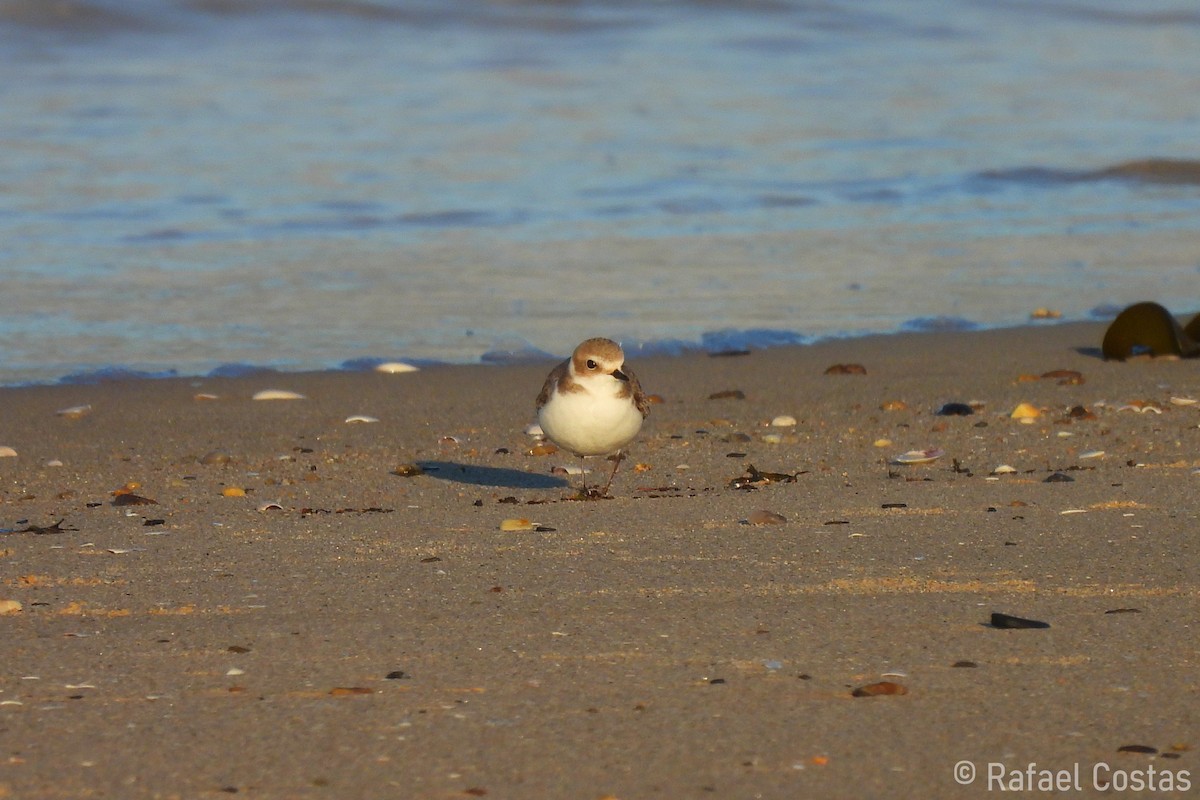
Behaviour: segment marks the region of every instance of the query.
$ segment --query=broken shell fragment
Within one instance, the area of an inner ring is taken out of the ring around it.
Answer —
[[[506,518],[500,524],[499,529],[502,531],[527,531],[534,530],[538,524],[524,518]]]
[[[235,486],[230,486],[222,489],[222,495],[226,497],[243,497],[247,494],[243,488]]]
[[[56,415],[69,419],[78,419],[92,412],[92,408],[91,404],[70,407],[58,410]]]
[[[1041,416],[1041,411],[1036,407],[1029,403],[1020,403],[1010,414],[1011,419],[1023,421],[1036,419]]]
[[[253,395],[252,400],[298,400],[307,399],[304,395],[288,390],[268,389],[260,391]]]
[[[1013,474],[1017,472],[1015,468],[1006,464],[1001,464],[994,469],[991,473],[993,475],[998,475]]]
[[[280,503],[271,501],[260,504],[257,508],[258,511],[263,512],[274,510],[284,510]]]
[[[767,510],[757,510],[748,516],[746,522],[751,525],[761,526],[766,525],[784,524],[788,521],[783,515]]]
[[[532,423],[524,428],[524,433],[531,436],[541,437],[545,436],[544,432],[539,423]]]
[[[379,419],[371,416],[363,415],[352,415],[345,419],[345,423],[375,423],[379,422]]]
[[[895,463],[902,464],[918,464],[931,463],[944,455],[945,451],[939,448],[932,448],[924,450],[912,450],[895,457]]]
[[[830,375],[866,375],[867,371],[862,364],[854,363],[841,363],[832,365],[825,370],[823,374]]]
[[[534,456],[550,455],[558,451],[557,446],[547,442],[543,442],[534,446],[527,451],[527,455]]]
[[[797,425],[797,421],[795,417],[788,415],[780,415],[772,418],[770,425],[773,427],[792,427]]]
[[[23,605],[20,601],[14,600],[0,600],[0,615],[7,614],[11,614],[19,612],[23,609]]]
[[[376,372],[387,374],[401,374],[419,371],[419,368],[413,365],[397,361],[381,363],[374,368]]]
[[[391,471],[391,474],[403,477],[413,477],[425,474],[425,470],[417,464],[403,464]]]
[[[0,457],[17,457],[17,451],[13,448],[9,446],[0,446]]]

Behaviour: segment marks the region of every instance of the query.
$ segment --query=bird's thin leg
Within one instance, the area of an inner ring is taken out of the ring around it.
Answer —
[[[579,491],[580,497],[587,498],[588,492],[584,466],[585,464],[585,457],[580,455],[580,480]]]
[[[614,466],[609,478],[599,496],[604,497],[608,496],[609,489],[621,462],[625,457],[622,451],[618,451],[614,457],[613,455]]]

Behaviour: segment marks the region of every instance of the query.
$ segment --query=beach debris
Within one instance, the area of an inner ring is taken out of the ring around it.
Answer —
[[[555,528],[542,525],[525,518],[509,518],[502,520],[499,526],[499,530],[508,532],[523,531],[546,532],[556,532]]]
[[[892,462],[896,464],[907,465],[924,464],[933,462],[945,455],[945,450],[938,448],[931,448],[923,450],[911,450],[899,455]]]
[[[228,486],[222,489],[221,495],[227,497],[242,497],[246,496],[246,489],[236,486]]]
[[[1041,374],[1041,379],[1055,380],[1058,385],[1080,385],[1086,382],[1082,373],[1076,370],[1066,369],[1056,369]]]
[[[1159,752],[1157,748],[1149,745],[1133,744],[1128,744],[1119,747],[1116,752],[1127,753],[1132,753],[1152,755]]]
[[[418,465],[409,463],[411,464],[403,464],[391,471],[391,474],[403,477],[414,477],[426,474],[425,469]]]
[[[374,371],[385,374],[401,374],[419,371],[418,367],[404,362],[394,361],[381,363],[375,367]]]
[[[858,698],[865,697],[906,695],[908,691],[907,687],[902,684],[891,681],[881,681],[869,684],[855,688],[851,693],[852,696]]]
[[[44,462],[43,466],[50,468],[60,467],[64,466],[64,462],[57,458],[53,458]]]
[[[0,615],[4,615],[17,613],[23,610],[23,605],[20,601],[9,599],[0,600]]]
[[[938,416],[969,416],[975,413],[974,409],[969,404],[960,402],[947,402],[934,413]]]
[[[549,455],[558,452],[558,447],[550,442],[540,442],[529,449],[526,453],[529,456],[538,456]]]
[[[776,433],[769,433],[761,436],[761,442],[769,444],[781,444],[784,440],[783,435]]]
[[[64,408],[57,411],[55,415],[68,419],[79,419],[91,413],[93,407],[89,404],[85,404]]]
[[[351,415],[344,420],[345,423],[375,423],[379,422],[379,419],[375,417],[364,415]]]
[[[1061,471],[1057,471],[1046,477],[1043,482],[1051,483],[1056,482],[1074,482],[1075,479]]]
[[[953,668],[976,668],[979,666],[976,662],[968,660],[958,660],[950,666]]]
[[[206,465],[228,464],[233,460],[229,453],[222,451],[210,451],[204,455],[199,459],[199,463]]]
[[[256,509],[260,512],[264,512],[274,510],[284,510],[280,503],[273,501],[269,501],[260,504]]]
[[[1078,455],[1079,460],[1086,459],[1101,458],[1105,456],[1106,452],[1103,450],[1092,450],[1083,452]]]
[[[884,411],[902,411],[908,409],[908,405],[902,400],[892,400],[881,404],[880,409]]]
[[[1181,406],[1189,406],[1194,405],[1199,402],[1197,399],[1186,397],[1173,396],[1169,399],[1171,404]]]
[[[1007,629],[1047,629],[1051,627],[1049,623],[1031,619],[1014,616],[999,612],[992,612],[990,619],[990,624],[992,628]]]
[[[1092,420],[1096,419],[1096,415],[1091,411],[1085,407],[1080,405],[1076,405],[1067,410],[1066,417],[1069,420]]]
[[[1030,319],[1037,320],[1056,320],[1062,318],[1062,312],[1058,310],[1044,307],[1039,307],[1030,312]]]
[[[1185,328],[1162,305],[1152,302],[1141,302],[1132,305],[1121,311],[1106,330],[1102,343],[1102,352],[1106,359],[1123,360],[1137,356],[1165,356],[1190,358],[1200,354],[1200,346],[1195,342],[1200,336],[1200,316],[1192,319]]]
[[[17,457],[17,451],[10,446],[0,446],[0,457]]]
[[[524,433],[531,436],[540,437],[544,437],[545,433],[539,423],[534,422],[526,426]]]
[[[737,389],[733,389],[729,390],[724,390],[712,393],[708,397],[709,400],[731,399],[740,400],[744,400],[746,397],[745,393],[741,390]]]
[[[879,438],[874,441],[873,444],[874,447],[879,448],[889,447],[893,445],[893,440],[886,438]]]
[[[801,472],[793,473],[781,473],[760,471],[752,464],[748,464],[744,474],[731,480],[729,484],[730,489],[751,490],[773,483],[794,483]]]
[[[157,504],[156,500],[136,494],[135,490],[141,487],[139,482],[131,481],[111,493],[114,497],[111,505],[115,506],[146,505]]]
[[[1133,607],[1121,607],[1119,608],[1111,609],[1104,612],[1106,614],[1141,613],[1141,609]]]
[[[215,401],[220,399],[218,395],[206,392],[201,392],[193,395],[193,400],[199,402]]]
[[[1136,400],[1118,407],[1116,411],[1131,411],[1139,413],[1145,413],[1149,412],[1157,414],[1162,414],[1164,410],[1158,403],[1152,400]]]
[[[797,425],[797,420],[794,416],[786,415],[780,415],[773,418],[769,424],[773,427],[793,427]]]
[[[1029,403],[1023,402],[1016,406],[1010,415],[1010,418],[1016,420],[1024,422],[1029,422],[1041,416],[1041,411],[1035,406]]]
[[[570,476],[581,475],[586,473],[582,466],[575,464],[567,464],[565,465],[555,465],[550,469],[550,473],[556,475],[566,475]]]
[[[1013,474],[1017,472],[1017,469],[1007,464],[1001,464],[992,470],[991,475],[1002,475]]]
[[[649,394],[646,398],[648,402],[652,405],[657,405],[662,404],[666,401],[661,395],[657,394]]]
[[[30,524],[26,527],[22,529],[6,531],[10,533],[27,533],[36,535],[55,534],[70,531],[77,531],[77,529],[63,526],[64,519],[61,519],[56,522],[47,526],[41,526]]]
[[[394,680],[411,679],[412,675],[402,670],[395,670],[388,673],[384,678],[388,680]]]
[[[451,435],[444,435],[439,438],[438,443],[443,446],[457,446],[460,442],[458,437]]]
[[[764,509],[753,511],[744,522],[750,525],[761,526],[766,525],[787,524],[787,519],[783,515]]]
[[[257,392],[252,396],[252,400],[260,401],[277,400],[300,400],[307,399],[305,395],[289,390],[267,389]]]
[[[867,375],[867,370],[863,365],[858,363],[838,363],[832,365],[824,370],[824,375]]]

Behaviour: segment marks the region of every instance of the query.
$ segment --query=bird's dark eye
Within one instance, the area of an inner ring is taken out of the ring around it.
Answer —
[[[597,363],[593,360],[589,359],[586,363],[587,369],[593,370],[597,369]]]

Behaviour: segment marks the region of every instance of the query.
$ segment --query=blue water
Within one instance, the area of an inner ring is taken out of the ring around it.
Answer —
[[[1040,306],[1070,319],[1099,318],[1127,303],[1154,298],[1181,312],[1200,308],[1200,183],[1188,163],[1163,173],[1105,173],[1112,166],[1150,158],[1200,159],[1200,11],[1192,1],[806,0],[565,2],[250,0],[8,0],[0,12],[0,383],[52,380],[111,368],[201,375],[228,364],[300,369],[400,358],[469,362],[534,351],[564,353],[585,336],[607,335],[653,349],[755,345],[914,327],[1021,324]]]

